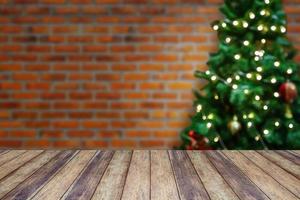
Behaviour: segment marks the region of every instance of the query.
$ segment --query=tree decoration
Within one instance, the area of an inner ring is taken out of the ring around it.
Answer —
[[[195,77],[206,80],[207,85],[195,93],[195,111],[191,118],[191,124],[181,133],[182,143],[181,149],[200,149],[209,146],[214,149],[300,149],[300,101],[297,97],[300,85],[299,72],[299,65],[292,60],[296,55],[293,45],[286,36],[287,21],[281,1],[277,0],[225,0],[220,10],[224,15],[224,19],[212,22],[212,29],[216,31],[219,40],[218,51],[211,53],[207,64],[209,69],[205,72],[196,70]]]

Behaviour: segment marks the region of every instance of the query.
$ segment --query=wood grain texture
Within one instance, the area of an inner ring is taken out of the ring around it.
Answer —
[[[134,199],[137,200],[145,200],[150,199],[150,153],[151,152],[147,151],[138,150],[133,153],[130,165],[125,184],[123,192],[122,197],[123,200],[130,200]]]
[[[13,150],[15,151],[10,151],[4,154],[0,155],[0,166],[5,163],[17,157],[26,152],[25,150]]]
[[[6,200],[13,199],[26,199],[30,196],[37,192],[58,170],[71,159],[74,154],[74,151],[63,151],[48,162],[48,163],[38,170],[31,176],[2,198]]]
[[[132,151],[117,151],[114,155],[103,176],[100,183],[99,183],[95,192],[92,199],[95,200],[103,199],[103,200],[107,199],[112,200],[119,200],[121,197],[127,173],[129,167],[132,154]]]
[[[234,163],[221,153],[220,152],[212,151],[208,151],[204,154],[206,154],[208,158],[213,164],[217,169],[219,173],[223,176],[226,181],[231,187],[239,197],[241,199],[253,200],[262,199],[269,199],[248,177],[244,175],[240,168],[237,167]]]
[[[271,161],[287,171],[292,174],[299,179],[300,179],[300,169],[299,165],[298,165],[291,161],[286,159],[278,154],[273,152],[274,151],[258,151],[258,153],[259,153]]]
[[[288,151],[274,151],[283,157],[293,162],[298,165],[300,165],[300,161],[299,156],[296,155]]]
[[[222,152],[235,163],[234,164],[240,168],[242,172],[252,180],[269,198],[274,199],[297,199],[296,196],[289,191],[270,176],[263,171],[258,167],[251,161],[245,157],[239,152],[227,151]]]
[[[156,200],[167,200],[165,199],[179,200],[179,197],[174,176],[168,154],[166,151],[156,150],[157,151],[152,150],[150,155],[151,159],[150,161],[151,163],[151,199]]]
[[[210,199],[208,194],[205,189],[195,170],[186,153],[187,152],[181,151],[169,151],[170,159],[172,164],[172,168],[174,172],[177,185],[181,199],[188,199],[186,200],[193,199]]]
[[[246,151],[241,151],[241,153],[254,163],[256,165],[260,167],[264,172],[265,173],[269,175],[286,188],[294,194],[299,198],[300,198],[300,180],[295,177],[267,159],[258,153],[254,151],[250,151],[244,152]]]
[[[43,199],[44,200],[53,200],[60,199],[67,190],[71,185],[76,178],[84,168],[91,159],[96,152],[95,150],[91,150],[87,151],[82,151],[80,152],[69,162],[40,190],[32,199],[37,200]]]
[[[71,200],[90,199],[92,196],[100,180],[114,153],[113,151],[101,151],[96,154],[93,159],[89,164],[70,188],[62,198],[62,199]]]
[[[234,200],[240,199],[237,196],[216,169],[210,162],[207,158],[204,153],[197,151],[188,151],[188,154],[194,166],[206,189],[209,194],[210,198],[213,200],[225,200],[229,199]]]
[[[13,159],[8,162],[7,162],[0,166],[0,180],[4,177],[18,168],[28,161],[39,155],[43,151],[27,151],[19,157],[17,157]]]
[[[27,178],[30,176],[38,169],[46,163],[57,154],[58,154],[58,151],[46,151],[41,154],[30,161],[12,173],[8,176],[4,178],[0,181],[0,198],[1,198],[14,188],[21,183]]]

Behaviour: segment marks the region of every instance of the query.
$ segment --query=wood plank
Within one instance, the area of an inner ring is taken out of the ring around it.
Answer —
[[[192,199],[210,199],[207,192],[206,191],[191,162],[190,161],[189,157],[187,156],[186,152],[182,151],[169,151],[170,161],[171,159],[172,168],[174,172],[175,178],[179,192],[180,198],[189,200]]]
[[[242,199],[252,200],[263,199],[269,199],[248,177],[244,175],[242,171],[230,160],[218,151],[206,151],[205,154],[218,171],[224,178],[241,200]]]
[[[179,200],[178,190],[177,189],[174,175],[172,170],[171,165],[167,151],[157,150],[152,150],[150,155],[151,159],[151,182],[151,199],[156,200],[167,200],[165,199]]]
[[[48,163],[38,170],[31,176],[2,198],[7,200],[10,199],[26,199],[30,196],[37,192],[54,174],[60,170],[62,166],[68,162],[75,154],[75,151],[63,151],[48,162]]]
[[[17,157],[26,152],[25,150],[16,150],[12,151],[8,151],[10,152],[4,154],[0,156],[0,166],[5,163]]]
[[[300,157],[300,150],[290,150],[290,152],[292,152],[299,157]]]
[[[298,197],[300,197],[300,180],[295,177],[270,161],[258,153],[254,151],[242,151],[240,152],[263,170],[263,171],[271,176],[283,186],[286,188]]]
[[[293,162],[298,165],[300,165],[300,160],[298,156],[293,154],[294,153],[291,153],[287,151],[274,151],[283,157]]]
[[[210,198],[214,200],[235,200],[239,199],[237,196],[216,169],[210,162],[203,152],[199,151],[187,151],[188,154],[194,166],[206,189],[209,194]]]
[[[40,155],[34,158],[32,161],[28,162],[24,165],[0,181],[0,198],[1,198],[30,176],[38,169],[46,163],[58,153],[58,151],[45,151]]]
[[[300,179],[300,169],[299,165],[295,164],[295,163],[290,161],[290,160],[285,159],[281,156],[277,154],[272,151],[258,151],[258,153],[259,153],[271,161],[287,171],[295,176],[299,179]]]
[[[78,176],[80,173],[89,162],[96,152],[95,150],[86,150],[80,152],[76,155],[75,155],[73,159],[58,172],[42,189],[31,198],[34,200],[38,200],[42,199],[45,200],[53,200],[60,199],[67,190]]]
[[[126,177],[130,163],[131,158],[132,154],[132,151],[116,151],[103,176],[100,183],[99,183],[93,196],[92,199],[95,200],[101,199],[118,200],[121,198],[122,193],[125,182]]]
[[[44,151],[38,150],[40,151],[33,150],[35,151],[28,151],[21,155],[22,156],[16,157],[17,158],[11,160],[0,166],[0,180],[7,175],[15,170],[21,166],[25,163],[29,161],[43,152]]]
[[[72,200],[89,199],[91,198],[100,180],[114,153],[113,151],[99,151],[101,152],[97,152],[97,154],[89,164],[84,170],[80,176],[69,189],[66,193],[62,198],[63,199]]]
[[[8,152],[8,150],[0,150],[0,157],[3,153],[4,154]]]
[[[127,200],[133,200],[131,199],[140,200],[145,200],[150,199],[150,152],[148,151],[136,150],[138,151],[134,151],[132,157],[130,165],[125,184],[122,196],[122,199]]]
[[[245,157],[239,152],[235,151],[223,151],[222,153],[224,154],[233,161],[236,166],[240,168],[242,172],[252,180],[270,199],[297,199],[297,197],[280,184],[270,176],[258,167],[251,161]]]

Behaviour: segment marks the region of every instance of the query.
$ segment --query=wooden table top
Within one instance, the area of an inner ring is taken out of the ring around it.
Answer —
[[[43,151],[39,150],[0,150],[0,199],[33,199],[37,200],[54,199],[101,199],[108,200],[112,199],[139,200],[155,199],[160,200],[171,200],[184,199],[188,200],[213,199],[226,199],[230,200],[239,199],[266,199],[287,200],[300,198],[300,151],[178,151],[148,150],[126,151],[71,150],[64,151],[52,150]]]

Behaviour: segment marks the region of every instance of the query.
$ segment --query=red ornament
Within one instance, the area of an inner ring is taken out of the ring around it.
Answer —
[[[189,136],[194,138],[195,136],[195,132],[192,130],[190,130],[188,134]]]
[[[286,83],[281,84],[279,90],[280,95],[287,103],[291,103],[296,99],[298,94],[297,93],[297,89],[294,83],[290,82],[286,82]]]

